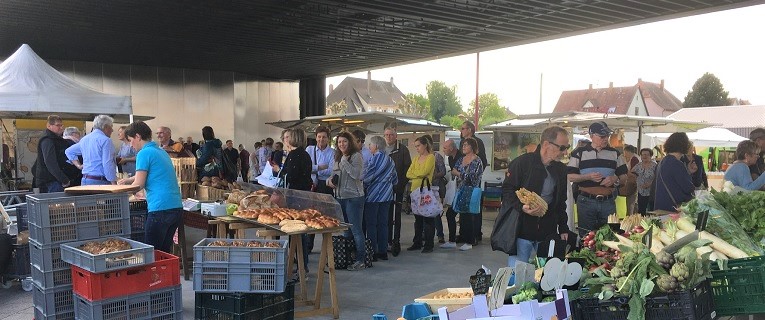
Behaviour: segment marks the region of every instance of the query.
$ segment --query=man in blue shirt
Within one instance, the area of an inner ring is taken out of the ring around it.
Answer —
[[[362,161],[363,167],[361,179],[363,179],[363,172],[365,172],[365,168],[367,164],[372,157],[372,153],[365,143],[366,134],[362,130],[358,129],[353,132],[353,135],[356,139],[357,146],[361,153],[363,162]]]
[[[334,161],[334,149],[329,146],[329,136],[330,132],[328,128],[320,125],[316,130],[316,136],[317,146],[307,146],[306,151],[310,155],[312,162],[312,177],[316,192],[333,195],[333,190],[326,186],[326,181],[332,176],[332,169],[331,165]]]
[[[274,141],[272,138],[267,138],[262,148],[258,152],[258,157],[260,169],[260,172],[264,172],[267,165],[270,167],[270,163],[271,155],[273,151],[273,147]]]
[[[99,115],[94,118],[92,132],[84,137],[76,144],[66,149],[65,153],[67,158],[79,169],[83,172],[82,185],[101,185],[116,184],[117,179],[116,174],[117,170],[114,152],[114,146],[109,138],[113,131],[113,118],[106,115]],[[83,156],[83,163],[80,163],[78,156]]]

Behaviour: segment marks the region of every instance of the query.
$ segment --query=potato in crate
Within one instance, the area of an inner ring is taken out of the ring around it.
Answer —
[[[90,240],[66,243],[61,245],[61,252],[62,260],[88,271],[95,273],[99,273],[144,265],[154,262],[154,250],[153,246],[121,237],[113,237],[111,238]]]

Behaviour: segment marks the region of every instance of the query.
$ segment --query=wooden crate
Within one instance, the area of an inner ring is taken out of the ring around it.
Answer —
[[[182,199],[191,198],[196,198],[197,194],[197,183],[195,182],[179,182],[179,185]]]
[[[445,306],[450,313],[468,305],[472,304],[472,297],[468,298],[437,299],[434,297],[437,295],[441,295],[451,293],[472,293],[472,288],[448,288],[430,293],[416,299],[415,302],[425,303],[429,305],[432,311]]]
[[[186,158],[171,158],[176,174],[176,176],[179,182],[197,182],[196,158],[184,157]]]
[[[208,186],[197,185],[197,199],[204,201],[210,201],[225,200],[224,195],[227,191],[222,189],[215,188]]]

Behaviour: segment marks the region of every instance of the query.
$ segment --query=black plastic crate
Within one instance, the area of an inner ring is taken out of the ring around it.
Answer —
[[[25,205],[20,205],[15,208],[16,220],[16,221],[18,228],[18,232],[20,232],[28,230],[28,221],[27,206]]]
[[[294,319],[294,282],[290,282],[283,293],[275,294],[245,293],[228,293],[224,294],[218,293],[196,293],[195,298],[195,319],[210,319],[221,320],[225,319],[236,320],[290,320]]]
[[[709,280],[701,283],[692,290],[661,295],[648,296],[646,300],[646,320],[711,320],[715,318],[711,287]],[[629,297],[615,297],[609,300],[601,301],[596,298],[585,298],[572,301],[572,313],[576,319],[609,320],[626,320],[629,313]]]
[[[144,210],[142,211],[131,211],[130,214],[131,233],[145,232],[145,225],[147,218],[148,212]]]
[[[146,212],[148,208],[147,201],[145,200],[139,200],[135,201],[129,201],[129,209],[132,215],[132,212],[142,212],[140,211]]]
[[[11,262],[6,271],[6,277],[21,279],[31,275],[30,255],[30,251],[29,244],[24,244],[22,245],[16,244],[13,245],[14,250],[13,250]]]

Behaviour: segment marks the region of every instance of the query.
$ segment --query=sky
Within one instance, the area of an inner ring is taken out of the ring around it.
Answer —
[[[500,97],[500,104],[517,114],[540,113],[540,75],[542,75],[542,113],[552,112],[562,91],[586,89],[591,83],[595,89],[607,87],[611,81],[615,87],[634,86],[640,77],[643,81],[658,83],[663,79],[667,89],[682,101],[697,79],[707,71],[718,77],[730,97],[748,100],[754,105],[765,104],[765,55],[759,35],[765,28],[765,4],[676,19],[484,52],[480,54],[479,93],[494,92]],[[440,80],[451,86],[457,85],[457,94],[465,109],[475,97],[476,54],[465,55],[382,69],[371,70],[373,80],[388,81],[393,76],[395,85],[404,93],[418,93],[426,96],[426,84],[433,80]],[[328,77],[327,84],[336,86],[347,76],[366,78],[368,74],[364,72]]]

